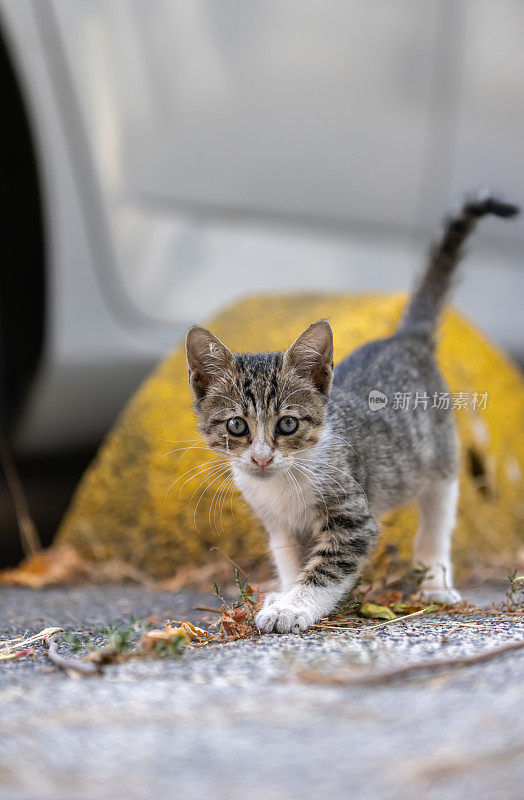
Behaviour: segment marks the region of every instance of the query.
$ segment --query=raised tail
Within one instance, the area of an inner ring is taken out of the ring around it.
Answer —
[[[475,228],[479,219],[490,214],[504,218],[511,218],[517,215],[520,210],[518,206],[513,205],[489,195],[480,195],[467,200],[458,214],[447,218],[444,225],[444,231],[440,240],[432,245],[430,249],[428,263],[410,298],[397,332],[413,334],[432,340],[436,330],[439,316],[448,299],[455,271],[462,256],[462,246],[466,239]]]

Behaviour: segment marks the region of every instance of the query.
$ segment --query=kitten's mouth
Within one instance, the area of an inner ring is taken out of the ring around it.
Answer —
[[[274,476],[276,472],[275,468],[273,464],[263,466],[252,464],[247,467],[246,471],[252,476],[264,479]]]

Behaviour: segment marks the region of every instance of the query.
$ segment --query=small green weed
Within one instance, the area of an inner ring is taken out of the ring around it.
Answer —
[[[109,646],[118,654],[128,652],[134,644],[133,639],[136,638],[136,633],[135,626],[131,625],[123,626],[119,626],[112,625],[103,629],[103,635],[107,638]]]
[[[524,575],[517,575],[517,568],[505,579],[508,584],[504,604],[504,611],[517,611],[524,605]]]
[[[65,631],[63,635],[63,639],[69,646],[72,653],[76,653],[85,648],[91,648],[94,646],[92,637],[86,634],[82,634],[72,631]]]

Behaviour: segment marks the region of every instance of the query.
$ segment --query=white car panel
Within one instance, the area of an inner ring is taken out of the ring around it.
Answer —
[[[490,183],[518,201],[524,200],[522,151],[524,55],[520,42],[524,11],[518,2],[419,3],[413,0],[364,4],[355,0],[253,0],[193,1],[150,0],[0,0],[1,19],[18,69],[35,134],[43,182],[48,238],[48,334],[42,367],[21,428],[20,447],[38,449],[90,441],[109,426],[117,410],[148,368],[182,336],[186,327],[250,291],[306,290],[336,291],[407,288],[442,212],[467,189]],[[524,323],[519,306],[524,287],[521,250],[524,220],[515,223],[487,222],[471,252],[457,304],[507,348],[522,354]]]

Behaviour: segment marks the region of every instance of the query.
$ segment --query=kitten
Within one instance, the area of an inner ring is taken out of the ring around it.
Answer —
[[[487,195],[467,201],[458,215],[447,219],[442,239],[431,248],[427,266],[407,306],[399,328],[391,337],[366,344],[334,367],[333,332],[327,319],[311,324],[284,353],[234,354],[206,328],[192,327],[186,341],[190,385],[200,431],[209,447],[227,456],[238,488],[266,527],[278,572],[281,591],[268,596],[255,621],[261,632],[299,632],[327,615],[354,585],[364,562],[374,550],[379,534],[377,516],[416,497],[420,510],[420,526],[414,541],[414,561],[430,568],[421,588],[425,600],[452,604],[461,598],[453,587],[450,546],[458,495],[458,450],[453,415],[449,409],[418,406],[401,412],[391,401],[377,411],[370,411],[369,392],[377,389],[391,400],[396,392],[431,396],[448,391],[435,362],[435,337],[439,314],[446,301],[463,242],[483,215],[513,217],[519,209]]]

